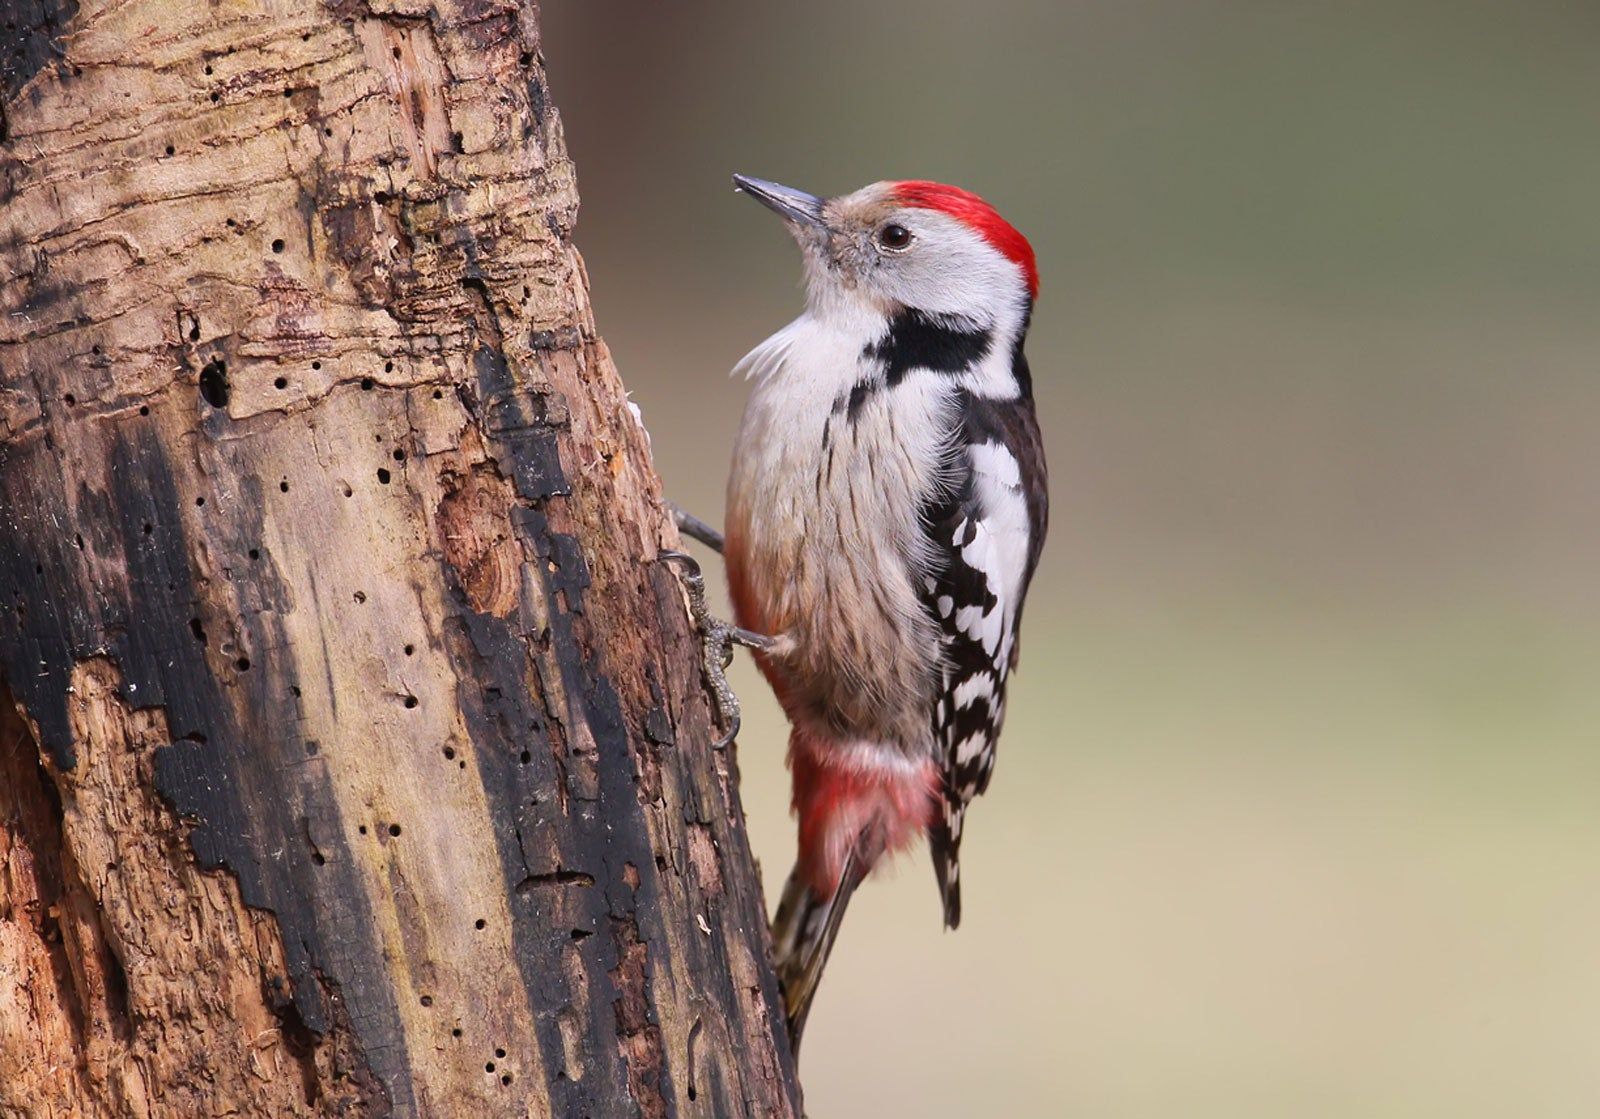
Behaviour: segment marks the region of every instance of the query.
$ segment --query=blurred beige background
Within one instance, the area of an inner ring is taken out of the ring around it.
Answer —
[[[1054,478],[1053,534],[1028,610],[1023,659],[994,786],[968,820],[963,929],[941,933],[933,876],[921,851],[859,894],[808,1030],[803,1075],[815,1119],[899,1116],[1593,1116],[1600,1113],[1600,73],[1600,9],[1588,4],[815,1],[798,5],[545,0],[546,54],[585,196],[578,242],[588,258],[600,325],[645,416],[670,492],[708,518],[720,518],[722,480],[745,389],[725,371],[800,308],[798,259],[774,218],[728,188],[734,169],[833,194],[878,178],[934,177],[978,189],[1034,240],[1044,284],[1029,347]],[[742,661],[744,797],[770,894],[793,856],[779,715],[762,683]]]

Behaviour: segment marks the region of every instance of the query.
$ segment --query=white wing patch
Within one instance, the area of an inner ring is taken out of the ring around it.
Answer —
[[[969,450],[974,474],[974,488],[984,513],[979,535],[986,543],[987,554],[982,564],[973,564],[985,572],[1000,609],[1006,616],[1004,627],[1009,641],[1026,574],[1030,540],[1030,529],[1027,506],[1021,490],[1020,467],[1012,452],[1000,443],[988,442],[974,445]]]
[[[975,733],[963,739],[957,746],[955,750],[955,758],[959,764],[969,764],[977,758],[989,745],[989,736]]]
[[[959,710],[972,706],[979,698],[994,699],[995,689],[995,679],[987,673],[978,673],[958,683],[953,692],[953,701],[955,709]]]

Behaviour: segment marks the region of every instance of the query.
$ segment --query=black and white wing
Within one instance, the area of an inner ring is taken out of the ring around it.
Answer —
[[[1007,678],[1017,659],[1017,640],[1025,594],[1042,549],[1047,523],[1046,466],[1032,400],[1025,395],[1012,401],[965,396],[955,457],[955,479],[947,495],[924,511],[924,528],[941,566],[924,584],[926,606],[939,625],[946,654],[932,714],[934,736],[943,758],[943,816],[930,828],[931,850],[944,901],[946,926],[953,928],[960,923],[959,848],[966,807],[989,783],[1004,715]]]

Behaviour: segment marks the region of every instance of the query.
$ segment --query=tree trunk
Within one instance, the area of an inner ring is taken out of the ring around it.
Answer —
[[[731,754],[719,751],[680,586],[654,555],[677,538],[662,513],[645,437],[592,323],[581,262],[569,241],[578,197],[542,69],[535,6],[499,0],[192,3],[175,0],[0,0],[0,708],[0,1114],[7,1116],[792,1116],[796,1094]]]

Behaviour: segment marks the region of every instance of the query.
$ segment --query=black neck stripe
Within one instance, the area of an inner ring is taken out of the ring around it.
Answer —
[[[987,327],[972,329],[951,325],[948,321],[913,308],[897,311],[891,319],[889,331],[883,338],[868,344],[863,351],[863,356],[882,361],[886,385],[892,387],[900,383],[911,370],[924,369],[943,374],[959,374],[981,362],[988,354],[993,342],[993,330]]]

